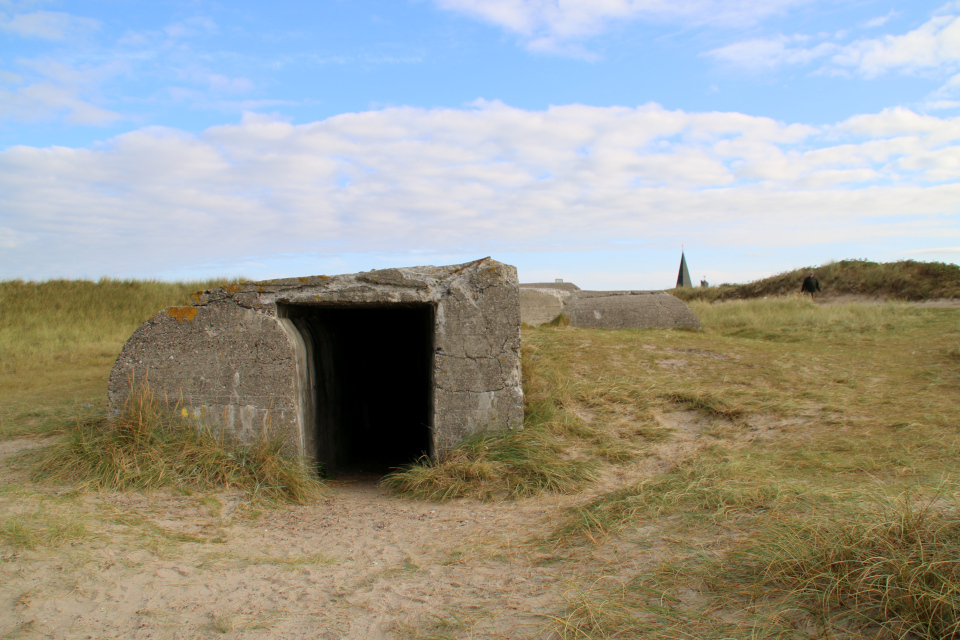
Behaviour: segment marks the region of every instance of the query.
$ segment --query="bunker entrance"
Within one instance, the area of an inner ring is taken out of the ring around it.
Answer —
[[[305,431],[313,424],[312,432],[304,433],[304,442],[324,471],[332,473],[355,472],[386,473],[389,469],[412,462],[424,455],[432,455],[434,339],[434,306],[429,304],[391,305],[387,306],[363,305],[281,305],[280,315],[289,319],[304,341],[306,365],[301,373]]]

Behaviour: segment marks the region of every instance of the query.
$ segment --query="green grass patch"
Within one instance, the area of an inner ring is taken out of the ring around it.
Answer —
[[[33,549],[54,547],[88,538],[92,535],[83,520],[70,517],[65,517],[61,514],[55,516],[38,512],[24,514],[14,514],[3,517],[0,521],[0,540],[4,544],[19,549]]]

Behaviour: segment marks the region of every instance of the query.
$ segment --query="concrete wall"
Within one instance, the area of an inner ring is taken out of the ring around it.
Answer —
[[[372,310],[397,307],[428,308],[433,324],[433,334],[423,339],[432,351],[426,355],[432,363],[427,392],[432,403],[430,453],[440,455],[477,430],[521,427],[523,418],[520,360],[520,307],[516,269],[488,258],[461,265],[391,269],[336,276],[318,276],[239,284],[195,294],[193,306],[166,309],[135,330],[113,367],[109,384],[110,413],[116,416],[135,384],[147,380],[153,393],[239,440],[249,442],[264,428],[283,434],[293,451],[308,459],[316,457],[317,443],[316,419],[325,409],[317,406],[317,386],[332,383],[320,376],[326,333],[308,329],[321,321],[310,318],[311,309],[343,308]]]
[[[618,329],[667,328],[701,328],[699,320],[686,304],[677,298],[661,291],[585,291],[577,289],[568,292],[551,288],[537,288],[530,285],[521,285],[520,293],[521,315],[522,322],[536,326],[553,320],[562,313],[568,317],[572,326],[587,328]]]

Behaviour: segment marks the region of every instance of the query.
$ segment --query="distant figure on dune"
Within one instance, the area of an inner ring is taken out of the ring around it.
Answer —
[[[811,272],[803,279],[801,290],[801,296],[805,293],[810,293],[812,300],[815,296],[815,293],[822,291],[820,283],[813,272]]]

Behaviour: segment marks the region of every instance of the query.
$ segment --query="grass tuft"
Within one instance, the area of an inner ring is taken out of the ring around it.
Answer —
[[[713,393],[705,390],[696,390],[690,392],[678,391],[665,394],[664,399],[698,411],[706,415],[729,420],[735,422],[743,418],[743,410],[733,407]]]
[[[456,448],[437,462],[425,459],[386,476],[382,481],[383,485],[410,497],[440,501],[471,496],[483,499],[532,496],[545,492],[569,493],[596,479],[595,466],[591,461],[574,459],[563,456],[563,445],[544,428],[531,427],[527,429],[480,434]]]
[[[98,490],[148,490],[162,487],[237,488],[244,490],[254,501],[270,503],[305,503],[323,494],[324,487],[301,463],[284,454],[282,440],[264,433],[251,445],[241,445],[229,442],[194,420],[181,417],[157,400],[146,387],[142,387],[130,396],[121,413],[110,426],[104,418],[94,421],[80,421],[60,442],[37,452],[33,470],[33,479],[55,482],[75,483]]]
[[[540,327],[551,328],[566,327],[570,325],[570,319],[566,314],[561,313],[557,317],[550,321],[546,323],[541,324]]]

